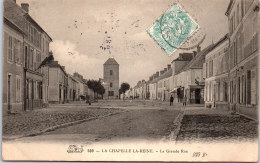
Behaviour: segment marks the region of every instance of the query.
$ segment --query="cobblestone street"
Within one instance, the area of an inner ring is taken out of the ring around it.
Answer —
[[[182,142],[211,141],[225,141],[234,140],[238,141],[245,140],[254,140],[257,136],[258,132],[257,127],[257,122],[237,114],[233,116],[230,112],[226,112],[214,109],[207,109],[200,105],[189,105],[184,109],[181,104],[175,104],[170,107],[168,102],[155,101],[129,100],[122,101],[118,100],[101,100],[90,105],[83,102],[64,104],[58,104],[52,105],[48,108],[40,109],[19,114],[8,115],[3,118],[3,140],[18,138],[20,137],[17,141],[54,141],[58,140],[73,142],[75,141],[83,143],[102,141],[137,139],[144,140],[162,140],[170,135],[173,131],[177,133],[176,142]],[[42,131],[48,128],[82,120],[88,119],[93,118],[91,120],[56,128],[47,132],[43,132],[32,137],[32,136],[21,138],[21,137]],[[185,112],[182,119],[177,118],[181,110]],[[109,115],[106,117],[101,117],[105,115]],[[179,131],[178,129],[179,122]]]
[[[85,119],[93,117],[97,117],[111,113],[114,113],[119,111],[119,109],[113,108],[114,109],[104,108],[97,108],[75,107],[67,107],[59,108],[49,107],[51,108],[38,109],[33,111],[5,116],[3,118],[3,136],[9,138],[13,136],[18,136],[31,134],[35,132],[40,131],[49,127],[50,127],[66,123]]]
[[[177,137],[177,142],[199,142],[203,141],[212,142],[235,141],[248,141],[255,140],[258,136],[258,122],[254,121],[243,116],[237,114],[233,115],[228,112],[225,112],[214,109],[192,108],[188,108],[184,116],[181,124],[181,128]]]
[[[82,102],[67,104],[60,104],[52,105],[48,108],[40,109],[19,114],[7,115],[3,120],[3,140],[6,140],[36,133],[50,127],[60,125],[67,123],[95,117],[97,120],[93,119],[90,121],[84,122],[70,126],[70,125],[60,129],[58,128],[54,131],[43,133],[45,135],[35,134],[40,136],[30,137],[27,139],[46,140],[56,140],[62,137],[66,136],[70,137],[69,140],[76,140],[75,135],[76,134],[80,135],[80,137],[95,137],[93,141],[102,139],[106,140],[116,138],[114,137],[125,138],[129,137],[134,138],[139,137],[148,139],[153,138],[158,138],[160,139],[170,134],[170,126],[179,112],[179,105],[169,106],[168,102],[142,101],[135,100],[135,101],[128,100],[124,101],[115,100],[107,101],[100,100],[100,101],[91,105]],[[47,139],[51,135],[55,135],[54,138]],[[112,114],[107,117],[101,117],[108,114]],[[119,113],[120,114],[114,115],[112,113]],[[72,134],[75,136],[70,136]]]

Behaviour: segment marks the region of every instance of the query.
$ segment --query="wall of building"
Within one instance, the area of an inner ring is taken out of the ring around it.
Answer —
[[[21,34],[5,24],[4,23],[3,30],[3,62],[2,87],[2,98],[3,112],[1,113],[6,114],[8,111],[8,104],[10,104],[10,112],[19,112],[23,111],[23,105],[24,95],[23,96],[24,89],[23,91],[24,86],[23,77],[24,73],[23,68],[23,47],[22,49],[23,38],[22,34]],[[8,93],[8,76],[11,76],[9,77],[10,83],[10,90]],[[11,41],[13,45],[13,48],[9,48],[10,42],[8,41]],[[10,100],[8,99],[8,95],[10,92]],[[10,59],[9,56],[13,56]]]
[[[51,103],[55,103],[59,102],[59,69],[55,68],[50,68],[49,71],[50,78],[49,79],[49,88],[48,95],[50,104]]]
[[[103,78],[106,86],[105,87],[105,91],[106,89],[104,96],[104,98],[108,98],[108,93],[109,91],[113,91],[114,92],[114,96],[111,96],[111,98],[118,98],[119,94],[119,65],[104,65],[103,74]],[[112,75],[110,75],[110,70],[112,70]],[[112,83],[112,87],[111,88],[110,83]]]
[[[257,24],[259,19],[259,2],[256,0],[252,0],[248,1],[234,1],[231,9],[228,15],[229,20],[230,50],[230,59],[229,66],[230,64],[229,95],[229,109],[246,114],[252,117],[258,117],[258,103],[259,95],[258,90],[259,86],[258,79],[258,73],[259,67],[258,63],[259,55],[258,50],[259,24]]]

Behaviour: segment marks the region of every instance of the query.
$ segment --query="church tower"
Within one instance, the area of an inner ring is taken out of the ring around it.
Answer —
[[[114,58],[109,58],[103,65],[103,85],[105,89],[104,99],[114,99],[118,98],[119,94],[119,65]]]

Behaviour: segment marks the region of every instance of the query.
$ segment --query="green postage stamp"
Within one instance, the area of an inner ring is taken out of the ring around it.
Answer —
[[[199,25],[184,11],[178,3],[176,3],[158,19],[155,22],[147,31],[152,38],[165,50],[168,55],[170,55],[177,49],[191,36],[199,29]]]

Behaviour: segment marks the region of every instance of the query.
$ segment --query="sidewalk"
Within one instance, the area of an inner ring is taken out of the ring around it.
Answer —
[[[50,106],[49,108],[36,109],[36,110],[21,113],[4,116],[3,115],[2,126],[3,139],[7,138],[7,139],[19,137],[32,134],[37,133],[49,128],[60,125],[74,122],[91,118],[97,118],[106,115],[115,113],[120,111],[119,109],[101,108],[95,109],[97,108],[75,107],[69,107],[59,108]]]
[[[193,142],[202,141],[211,142],[222,141],[220,142],[233,140],[234,141],[242,141],[240,140],[249,141],[255,141],[258,137],[258,122],[255,121],[238,114],[233,115],[227,111],[222,111],[215,109],[211,109],[200,107],[189,106],[185,108],[185,113],[181,123],[180,131],[178,133],[176,141],[179,142],[185,141],[186,142]]]

